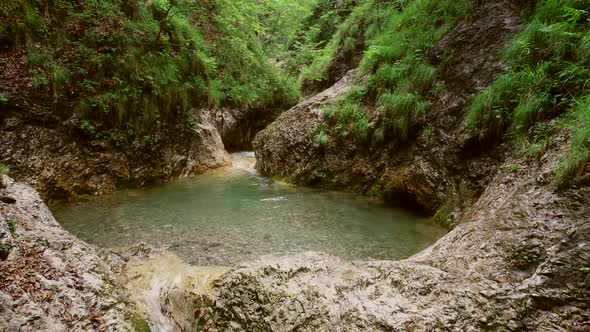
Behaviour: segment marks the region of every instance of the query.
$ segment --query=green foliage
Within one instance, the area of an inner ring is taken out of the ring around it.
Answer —
[[[434,43],[442,37],[459,18],[466,15],[469,11],[469,1],[441,1],[415,0],[407,3],[401,11],[393,12],[386,24],[386,28],[371,40],[360,65],[361,73],[374,72],[367,82],[367,97],[369,102],[374,99],[380,111],[385,137],[389,134],[398,139],[406,139],[414,132],[417,122],[426,112],[428,108],[427,97],[434,92],[436,73],[436,69],[428,63],[427,55]]]
[[[0,92],[0,104],[3,103],[8,103],[6,102],[10,101],[10,95],[8,93],[4,92]]]
[[[340,126],[339,132],[343,127],[355,137],[366,142],[369,138],[369,120],[363,108],[364,108],[361,100],[355,99],[353,93],[346,98],[339,99],[336,104],[329,106],[323,110],[324,114],[331,125]]]
[[[501,134],[506,126],[507,113],[509,113],[510,104],[513,100],[519,87],[519,77],[518,73],[509,73],[501,76],[488,88],[476,96],[467,113],[466,118],[468,126],[472,127],[478,127],[486,130],[481,133],[488,135],[490,134],[497,135]]]
[[[575,134],[569,154],[562,160],[558,168],[555,181],[558,185],[563,186],[567,185],[573,178],[581,173],[590,162],[590,95],[586,95],[584,98],[577,102],[576,106],[570,111],[572,119],[571,124],[575,131]]]
[[[385,127],[393,133],[397,137],[404,139],[411,133],[412,126],[418,116],[425,114],[427,106],[427,103],[421,99],[421,96],[415,93],[409,93],[397,94],[389,92],[385,92],[379,99],[378,103],[384,110],[384,121]]]
[[[320,128],[317,133],[316,136],[316,141],[320,146],[324,146],[327,145],[329,139],[327,134],[323,128]]]
[[[512,71],[501,76],[489,87],[476,96],[466,116],[466,122],[471,128],[479,130],[481,139],[498,138],[507,133],[525,153],[537,157],[546,150],[549,133],[542,123],[563,115],[575,119],[575,138],[569,154],[562,162],[556,175],[556,184],[564,185],[583,170],[590,156],[588,104],[587,98],[590,80],[590,43],[589,24],[590,1],[582,0],[547,0],[537,4],[533,19],[526,29],[513,40],[505,52],[505,57],[512,65]]]
[[[470,10],[470,2],[466,0],[456,1],[411,0],[386,2],[375,0],[366,0],[356,7],[324,50],[321,56],[302,72],[305,79],[319,79],[323,78],[338,49],[345,49],[353,44],[353,40],[362,40],[361,44],[368,45],[360,65],[360,74],[370,74],[364,86],[354,89],[328,112],[335,126],[345,126],[359,138],[378,144],[389,138],[405,140],[415,133],[429,106],[427,101],[430,96],[440,92],[440,87],[435,85],[437,72],[427,59],[431,48],[455,23],[458,19],[468,14]],[[371,129],[365,110],[368,107],[376,107],[378,111],[378,125]]]
[[[316,51],[309,55],[309,57],[314,56],[314,58],[312,62],[302,70],[301,74],[302,80],[317,81],[321,80],[325,78],[330,64],[332,60],[335,56],[337,51],[337,43],[331,42],[328,46],[321,51]]]
[[[556,122],[552,121],[548,123],[542,122],[535,123],[531,129],[531,135],[527,136],[519,135],[514,138],[514,143],[518,150],[523,151],[527,157],[538,160],[542,157],[549,148],[550,138],[554,133],[554,132],[557,127]]]
[[[392,14],[387,21],[385,30],[373,39],[361,63],[362,71],[373,70],[384,64],[390,64],[407,57],[415,57],[421,59],[426,55],[435,42],[439,39],[451,28],[458,18],[467,15],[470,9],[468,1],[459,1],[445,0],[441,1],[423,0],[415,0],[409,2],[403,10]]]
[[[13,12],[19,8],[21,1],[19,0],[4,0],[0,5],[0,15],[6,17],[13,13]]]
[[[150,332],[151,330],[147,321],[138,314],[132,314],[129,318],[129,322],[130,322],[132,327],[135,332]]]
[[[96,134],[96,128],[86,120],[82,120],[79,126],[80,129],[86,133],[92,135]]]
[[[383,93],[390,89],[394,89],[398,92],[417,93],[425,94],[431,91],[435,76],[435,68],[414,55],[410,55],[400,60],[393,64],[385,64],[381,66],[376,70],[375,74],[370,77],[368,84],[369,88],[379,93]]]
[[[436,223],[445,227],[450,227],[451,225],[451,216],[454,210],[455,209],[454,204],[452,201],[448,201],[439,208],[433,217]]]
[[[69,80],[70,75],[67,69],[64,68],[59,65],[55,64],[50,65],[52,81],[57,84],[64,84],[68,82]]]
[[[282,67],[290,73],[295,74],[300,74],[303,70],[302,80],[315,79],[321,79],[324,75],[330,60],[334,53],[337,46],[336,42],[330,43],[330,47],[326,47],[328,43],[337,32],[342,23],[349,15],[358,1],[352,0],[318,0],[311,2],[315,5],[313,12],[306,17],[299,23],[299,27],[285,51],[278,57],[283,63]],[[348,41],[354,40],[349,36]],[[323,70],[320,73],[317,69]],[[348,47],[352,46],[350,42]]]
[[[9,230],[11,233],[15,233],[17,229],[19,222],[17,219],[9,219],[7,222]]]
[[[40,88],[48,85],[49,83],[48,79],[40,72],[36,69],[35,69],[30,70],[32,86],[35,88]]]
[[[534,253],[529,253],[531,254],[525,254],[519,257],[521,261],[520,264],[520,266],[528,266],[538,264],[541,259],[542,258],[538,255]]]
[[[66,94],[76,96],[86,120],[101,124],[100,128],[127,127],[146,131],[164,121],[183,120],[187,111],[193,106],[206,105],[226,105],[259,109],[286,108],[297,102],[300,96],[296,79],[284,74],[270,58],[268,54],[279,54],[289,44],[302,21],[311,13],[317,1],[288,2],[283,0],[240,1],[209,0],[202,2],[186,0],[128,1],[108,0],[84,1],[76,4],[66,1],[9,0],[0,6],[0,40],[17,49],[26,49],[27,59],[32,85],[42,91],[53,91],[54,103],[73,101],[64,99]]]
[[[424,128],[423,132],[426,137],[430,139],[433,135],[434,134],[434,130],[432,126],[428,126]]]
[[[359,45],[365,45],[376,36],[385,33],[392,18],[398,16],[408,2],[407,0],[379,1],[381,0],[364,0],[359,2],[355,7],[351,6],[350,2],[344,5],[344,12],[349,13],[341,24],[337,24],[341,21],[337,19],[335,23],[331,28],[338,27],[332,34],[333,36],[323,49],[317,52],[315,59],[304,68],[301,75],[302,81],[308,81],[321,80],[327,77],[329,66],[334,61],[337,53],[352,51]],[[323,29],[319,31],[328,30],[330,29]]]
[[[27,63],[32,67],[43,67],[47,64],[52,61],[52,59],[51,55],[46,52],[45,50],[34,47],[32,48],[28,48],[27,53]]]
[[[358,39],[364,39],[363,33],[358,27],[364,26],[364,22],[367,18],[366,16],[372,12],[369,8],[370,3],[366,1],[362,1],[362,3],[352,9],[350,15],[339,25],[341,18],[335,15],[333,11],[328,11],[325,15],[320,18],[320,24],[322,20],[333,20],[335,24],[330,28],[324,30],[332,30],[333,35],[325,46],[321,49],[315,49],[314,56],[311,62],[306,63],[301,73],[301,81],[317,81],[325,79],[327,75],[329,67],[341,47],[347,51],[353,49],[356,45]],[[325,40],[321,40],[316,46],[324,45]],[[322,29],[317,32],[321,33]]]
[[[350,176],[341,174],[335,176],[333,182],[336,186],[344,187],[350,184],[352,180]]]
[[[372,184],[365,194],[368,196],[377,197],[382,197],[383,195],[383,189],[382,185],[376,182]]]
[[[10,173],[10,169],[6,164],[2,163],[0,163],[0,177],[4,175],[8,175]]]

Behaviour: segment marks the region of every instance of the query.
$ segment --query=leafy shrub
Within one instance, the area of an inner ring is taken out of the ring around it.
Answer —
[[[148,131],[162,121],[186,119],[186,113],[192,106],[208,104],[263,109],[288,108],[300,98],[296,79],[281,72],[265,52],[290,38],[294,32],[283,24],[297,25],[303,18],[284,11],[279,30],[271,33],[272,27],[263,19],[264,15],[285,9],[293,9],[304,17],[311,11],[314,1],[306,0],[301,3],[275,2],[253,6],[246,1],[208,0],[202,3],[188,0],[126,1],[103,0],[97,1],[83,1],[76,4],[66,1],[7,0],[0,8],[0,16],[10,11],[8,18],[0,20],[0,41],[11,40],[10,47],[26,49],[32,85],[44,91],[53,91],[54,102],[61,102],[66,94],[78,97],[79,107],[90,122],[103,124],[99,128],[122,127]],[[288,8],[274,8],[282,4]],[[262,39],[270,44],[264,45]]]
[[[321,146],[323,146],[327,144],[328,142],[328,136],[324,129],[320,129],[316,135],[316,142]]]
[[[79,126],[81,130],[89,134],[94,135],[96,132],[96,128],[86,120],[82,120]]]

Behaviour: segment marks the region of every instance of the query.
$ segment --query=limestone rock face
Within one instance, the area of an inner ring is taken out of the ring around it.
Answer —
[[[304,101],[285,112],[273,123],[257,135],[253,143],[257,158],[257,167],[264,174],[273,176],[290,177],[298,179],[307,184],[313,183],[313,178],[303,179],[307,174],[318,168],[318,163],[323,161],[322,155],[325,151],[314,141],[315,128],[320,124],[322,117],[322,108],[334,103],[336,99],[349,91],[355,80],[356,70],[351,70],[343,78],[330,88]],[[342,154],[346,152],[347,146],[340,146]]]
[[[74,120],[58,125],[48,125],[9,112],[0,116],[0,159],[11,166],[11,171],[16,177],[33,185],[45,198],[58,199],[71,199],[78,195],[99,195],[112,192],[121,187],[140,187],[154,182],[198,174],[210,169],[227,165],[230,161],[220,136],[208,112],[193,110],[190,115],[190,125],[184,124],[164,128],[150,136],[138,137],[131,142],[120,132],[112,132],[110,138],[88,137],[81,133]]]
[[[7,253],[0,258],[0,331],[134,331],[135,326],[130,322],[138,317],[134,314],[133,305],[127,301],[121,287],[116,286],[116,276],[109,265],[100,257],[96,249],[82,242],[62,229],[53,217],[35,190],[26,185],[16,183],[8,177],[3,177],[6,187],[0,190],[0,196],[14,197],[15,203],[0,202],[0,251]]]
[[[232,108],[216,107],[216,108],[204,110],[211,115],[212,122],[218,130],[226,149],[231,152],[244,151],[248,151],[252,150],[252,142],[257,133],[262,130],[274,120],[278,117],[282,110],[278,109],[261,110],[246,108]]]

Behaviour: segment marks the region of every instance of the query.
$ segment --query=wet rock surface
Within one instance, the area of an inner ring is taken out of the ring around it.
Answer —
[[[201,329],[207,331],[507,331],[590,331],[590,288],[580,267],[587,263],[585,257],[590,251],[590,187],[580,187],[558,192],[550,185],[539,185],[538,177],[553,170],[563,152],[559,147],[566,145],[558,139],[549,153],[540,163],[509,158],[500,168],[476,204],[465,213],[458,226],[428,249],[404,261],[345,262],[337,258],[316,253],[307,253],[286,257],[266,257],[252,263],[243,264],[220,276],[216,276],[213,289],[206,293],[193,291],[194,287],[172,287],[169,292],[159,290],[161,303],[169,303],[180,296],[193,306]],[[178,325],[170,330],[191,331]]]
[[[190,125],[180,124],[155,132],[152,136],[138,137],[130,143],[122,136],[121,144],[117,143],[116,132],[107,137],[88,137],[81,133],[74,120],[61,124],[39,122],[36,115],[5,112],[0,117],[0,159],[11,166],[11,172],[17,178],[33,185],[45,198],[58,199],[70,199],[80,195],[98,195],[112,192],[120,188],[129,187],[141,187],[155,182],[202,173],[206,170],[226,165],[230,162],[218,132],[207,112],[194,110],[190,115]]]
[[[552,142],[549,152],[538,162],[510,158],[500,168],[476,204],[465,212],[457,227],[428,249],[406,260],[392,261],[349,262],[318,253],[306,253],[284,257],[263,257],[254,262],[241,264],[235,268],[199,267],[187,265],[173,255],[141,246],[102,256],[93,248],[77,240],[58,225],[34,190],[4,177],[5,187],[0,194],[16,198],[13,204],[0,203],[0,243],[5,253],[0,262],[0,319],[0,330],[45,331],[121,331],[137,329],[138,320],[147,326],[134,309],[134,302],[140,313],[150,318],[151,328],[160,331],[444,331],[587,331],[590,327],[590,292],[586,273],[580,268],[586,264],[590,246],[590,187],[578,186],[559,192],[542,178],[553,171],[564,151],[566,137],[561,137]]]
[[[261,131],[280,115],[281,110],[269,110],[226,108],[219,107],[204,111],[211,113],[212,122],[218,130],[226,149],[233,152],[240,151],[252,151],[252,142],[257,133]]]
[[[134,313],[134,307],[116,281],[117,277],[105,260],[98,255],[98,250],[82,242],[62,229],[52,216],[36,191],[27,185],[16,183],[11,179],[4,177],[5,188],[0,189],[0,195],[8,195],[15,198],[15,202],[11,204],[0,202],[0,331],[134,331],[136,326],[133,322],[141,319]]]
[[[163,252],[154,252],[147,255],[139,256],[135,255],[128,260],[124,274],[125,286],[132,298],[139,306],[149,319],[152,331],[164,332],[181,331],[207,331],[203,325],[208,312],[205,308],[212,304],[211,300],[213,295],[215,281],[219,279],[230,268],[218,267],[200,267],[188,265],[175,255]]]

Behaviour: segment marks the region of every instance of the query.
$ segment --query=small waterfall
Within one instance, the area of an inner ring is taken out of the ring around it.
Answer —
[[[250,173],[250,174],[257,175],[259,174],[256,168],[256,157],[254,152],[241,152],[237,153],[231,153],[232,161],[232,168]]]
[[[135,302],[144,313],[148,316],[150,329],[155,332],[170,332],[198,330],[198,322],[194,316],[196,305],[213,294],[213,283],[230,269],[222,267],[200,267],[187,264],[172,253],[152,258],[128,269],[127,274],[129,280],[127,287]]]
[[[144,305],[144,309],[149,316],[149,323],[151,331],[164,332],[175,332],[174,323],[171,318],[167,317],[163,312],[161,302],[166,292],[180,284],[180,277],[175,278],[176,280],[159,279],[155,276],[151,281],[147,289],[142,293],[140,302]]]

